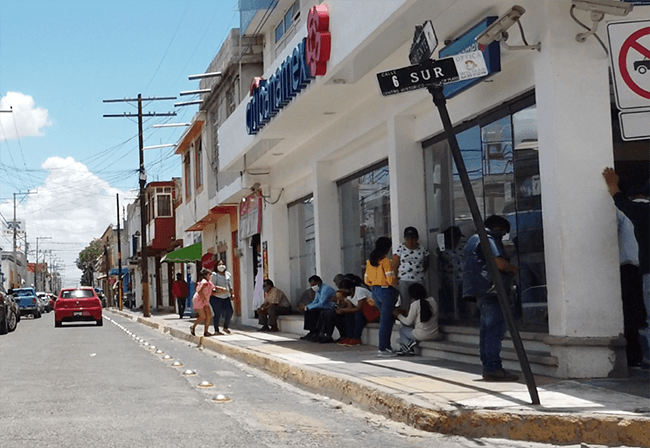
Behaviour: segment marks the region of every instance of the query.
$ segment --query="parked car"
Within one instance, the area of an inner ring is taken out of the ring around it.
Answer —
[[[6,291],[0,285],[0,335],[6,334],[15,330],[20,319],[20,311],[16,303],[11,295],[6,293]]]
[[[17,288],[8,291],[14,297],[20,310],[20,314],[23,315],[32,314],[34,318],[40,318],[42,313],[42,305],[37,296],[34,288],[29,287],[25,288]]]
[[[94,288],[94,289],[102,304],[102,307],[104,308],[108,307],[107,306],[106,296],[104,292],[101,288]]]
[[[103,325],[101,301],[92,287],[81,287],[77,288],[65,288],[61,290],[54,306],[55,320],[55,327],[61,327],[63,322],[80,321],[95,321],[98,327]]]
[[[47,293],[45,292],[37,292],[37,296],[42,305],[44,313],[48,313],[53,310],[50,306],[50,299]]]

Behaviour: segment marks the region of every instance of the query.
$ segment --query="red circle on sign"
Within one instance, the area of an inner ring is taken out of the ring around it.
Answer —
[[[626,39],[621,47],[618,59],[618,63],[622,78],[626,84],[633,92],[646,99],[650,99],[650,91],[644,89],[637,85],[632,79],[627,68],[627,57],[629,50],[633,48],[650,59],[650,50],[640,45],[638,41],[640,38],[650,34],[650,27],[638,30],[631,35]]]

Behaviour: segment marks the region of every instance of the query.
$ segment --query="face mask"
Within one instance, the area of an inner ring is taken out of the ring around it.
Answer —
[[[226,269],[227,268],[223,265],[219,265],[218,267],[218,271],[220,272],[224,272]]]
[[[319,285],[313,285],[315,286],[311,286],[311,288],[314,292],[318,292],[319,288]]]

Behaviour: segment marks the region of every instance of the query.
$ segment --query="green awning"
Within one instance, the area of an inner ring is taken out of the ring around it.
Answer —
[[[176,250],[165,255],[161,260],[161,262],[174,263],[181,263],[199,261],[202,256],[202,243],[199,242],[189,246]]]

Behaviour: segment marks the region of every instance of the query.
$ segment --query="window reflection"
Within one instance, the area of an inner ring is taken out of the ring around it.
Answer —
[[[382,236],[390,236],[391,231],[390,220],[390,191],[388,166],[383,166],[340,184],[339,189],[341,213],[343,272],[361,274],[369,254],[373,250],[375,240]]]

